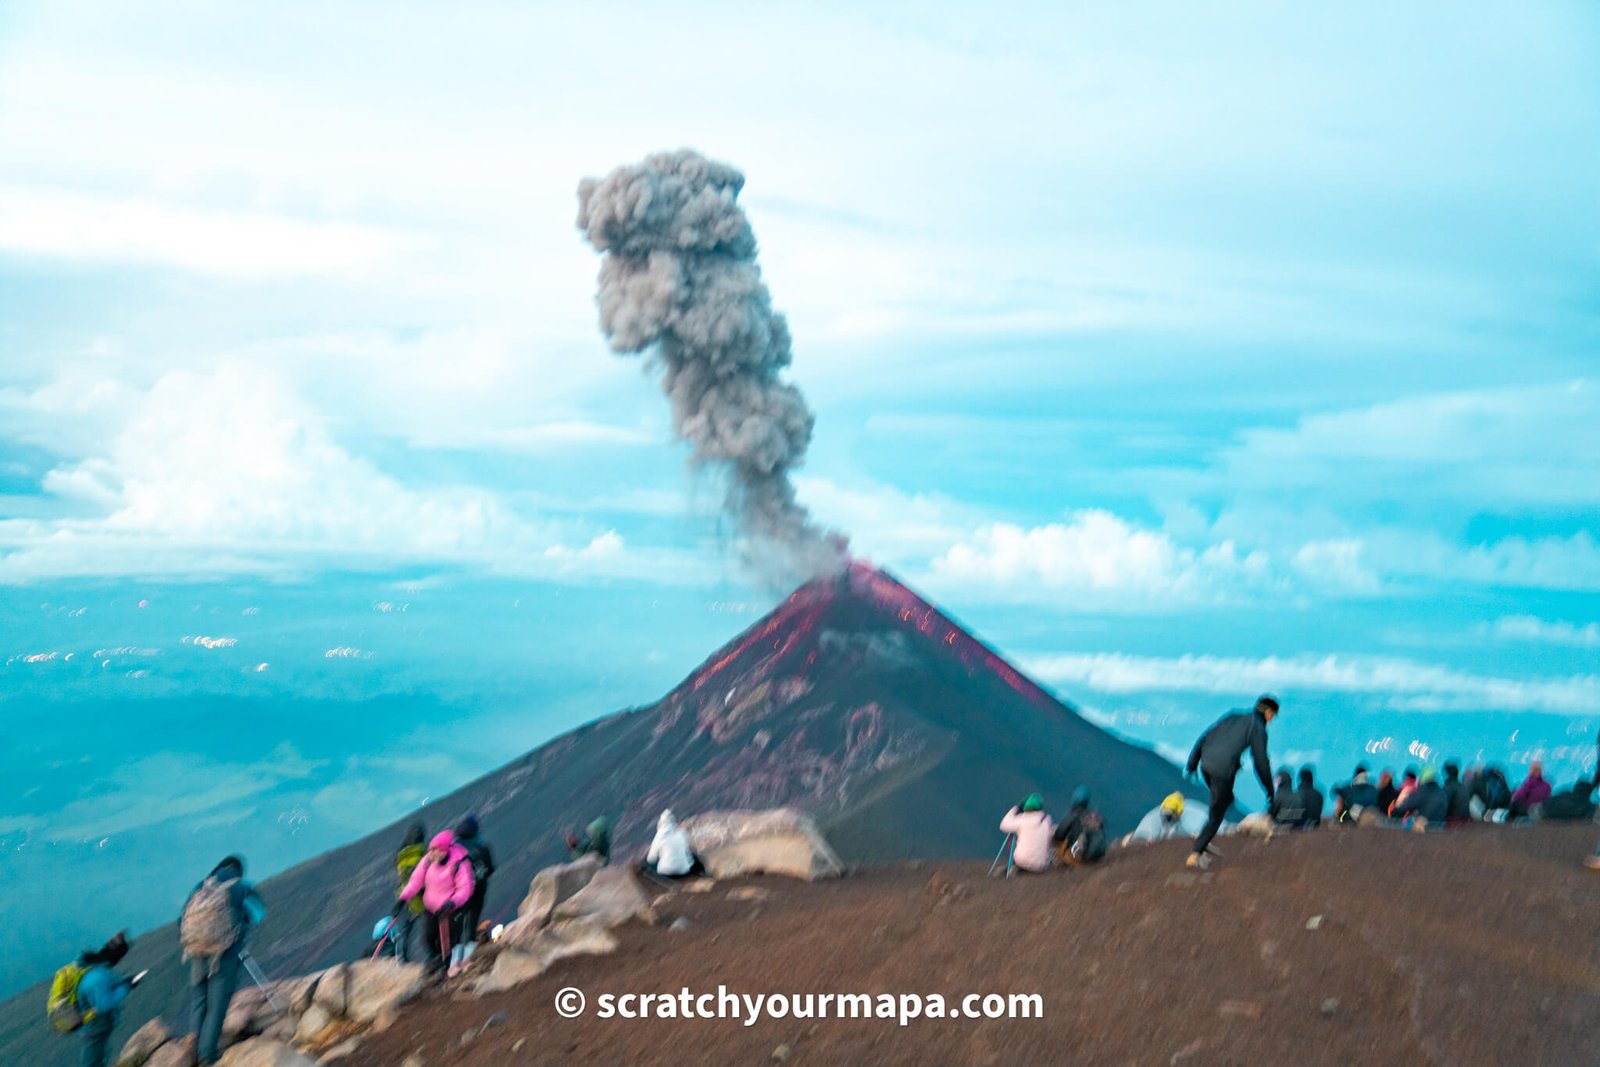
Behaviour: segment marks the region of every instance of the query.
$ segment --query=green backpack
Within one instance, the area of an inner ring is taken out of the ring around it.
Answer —
[[[79,1029],[95,1015],[93,1011],[84,1011],[78,1004],[78,990],[81,980],[88,970],[85,966],[75,961],[64,966],[57,971],[52,982],[47,1003],[47,1013],[50,1024],[58,1033],[69,1034]]]

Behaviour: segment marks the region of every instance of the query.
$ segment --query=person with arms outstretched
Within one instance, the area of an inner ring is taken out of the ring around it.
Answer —
[[[1236,711],[1222,717],[1200,736],[1190,755],[1185,768],[1189,776],[1201,773],[1210,791],[1209,819],[1195,840],[1194,848],[1187,862],[1188,866],[1203,869],[1211,864],[1206,851],[1233,803],[1235,782],[1245,751],[1250,751],[1257,776],[1269,800],[1274,795],[1273,780],[1267,749],[1267,726],[1278,713],[1279,703],[1272,695],[1262,695],[1251,712]]]

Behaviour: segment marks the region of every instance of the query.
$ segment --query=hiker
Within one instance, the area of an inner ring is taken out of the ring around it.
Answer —
[[[1267,726],[1279,712],[1279,702],[1270,695],[1262,695],[1251,712],[1237,711],[1225,715],[1204,732],[1197,741],[1187,761],[1186,770],[1190,777],[1201,771],[1210,790],[1210,807],[1207,822],[1195,840],[1194,848],[1187,861],[1189,867],[1206,868],[1210,863],[1206,850],[1225,819],[1233,803],[1235,782],[1245,751],[1251,752],[1257,777],[1268,797],[1273,795],[1271,768],[1267,750]]]
[[[424,912],[423,941],[427,953],[425,961],[428,974],[435,974],[447,968],[446,955],[455,936],[451,929],[456,913],[471,900],[474,889],[473,867],[466,849],[459,845],[452,830],[443,830],[431,840],[428,852],[414,870],[396,905],[397,910],[420,896]]]
[[[472,867],[474,886],[471,897],[462,909],[454,930],[451,966],[448,975],[453,977],[466,967],[477,948],[476,932],[479,926],[490,879],[495,870],[491,851],[479,836],[479,824],[475,815],[468,814],[456,828],[456,842],[465,849]]]
[[[191,1029],[196,1037],[196,1059],[200,1067],[208,1067],[219,1059],[223,1026],[231,1000],[237,988],[246,939],[265,917],[266,910],[254,888],[244,880],[244,860],[237,855],[224,858],[190,894],[180,918],[180,940],[184,959],[190,962]]]
[[[1267,814],[1274,827],[1299,828],[1303,820],[1304,813],[1299,792],[1296,786],[1290,769],[1282,768],[1274,778],[1274,789],[1269,802]]]
[[[1471,785],[1470,811],[1474,818],[1490,821],[1503,821],[1512,803],[1512,793],[1504,772],[1497,767],[1492,765],[1484,768],[1475,778]]]
[[[1421,773],[1415,787],[1403,791],[1403,795],[1396,801],[1391,817],[1414,829],[1439,831],[1445,829],[1449,807],[1448,797],[1436,778],[1433,770],[1429,768]]]
[[[1301,769],[1298,775],[1298,794],[1302,814],[1301,829],[1320,828],[1325,802],[1324,794],[1315,787],[1313,770],[1309,766]]]
[[[1552,790],[1550,784],[1542,777],[1542,763],[1536,761],[1531,763],[1527,777],[1512,795],[1509,807],[1509,818],[1535,818],[1539,816],[1542,806],[1550,797]]]
[[[1407,767],[1400,783],[1398,791],[1394,800],[1386,811],[1393,817],[1393,808],[1406,800],[1419,784],[1419,771],[1414,767]]]
[[[1052,835],[1057,861],[1069,865],[1099,862],[1106,854],[1108,843],[1101,814],[1090,807],[1090,792],[1087,786],[1078,786],[1070,797],[1068,811],[1064,820],[1057,825]]]
[[[1380,774],[1377,786],[1377,796],[1376,807],[1379,814],[1386,817],[1399,795],[1399,788],[1395,785],[1393,771],[1386,768]]]
[[[570,860],[576,860],[587,854],[595,854],[600,857],[602,864],[609,864],[611,851],[610,826],[608,818],[602,815],[591,821],[582,833],[569,832],[565,837]]]
[[[1359,763],[1350,782],[1336,790],[1335,821],[1342,824],[1362,825],[1362,816],[1370,812],[1369,820],[1375,818],[1380,797],[1378,788],[1369,781],[1367,766]]]
[[[1461,780],[1459,765],[1452,761],[1444,764],[1444,779],[1441,785],[1447,800],[1446,825],[1451,826],[1461,826],[1471,821],[1470,801],[1471,795],[1469,786]]]
[[[1036,873],[1046,871],[1051,865],[1051,841],[1055,825],[1043,808],[1042,797],[1036,792],[1026,798],[1020,806],[1013,806],[1001,820],[999,827],[1002,832],[1016,835],[1011,857],[1012,863],[1019,871]]]
[[[699,858],[693,854],[687,834],[679,825],[670,809],[664,809],[659,818],[656,834],[647,852],[643,870],[648,874],[664,878],[683,878],[702,872],[704,868]]]
[[[111,1036],[127,994],[137,984],[138,978],[128,979],[116,974],[114,969],[131,947],[124,930],[111,938],[99,950],[85,950],[74,963],[61,969],[52,985],[49,1007],[52,1025],[61,1032],[70,1032],[75,1025],[82,1035],[81,1067],[106,1067]]]
[[[1160,805],[1145,815],[1135,829],[1121,840],[1123,847],[1136,842],[1152,842],[1182,835],[1192,837],[1204,827],[1205,816],[1199,809],[1186,807],[1184,795],[1178,792],[1173,792],[1163,799]]]
[[[417,918],[422,914],[423,906],[421,899],[415,898],[396,908],[391,918],[387,934],[387,951],[401,962],[409,962],[411,934]],[[398,882],[396,889],[396,902],[426,853],[426,832],[422,823],[413,823],[408,829],[395,856],[395,865]]]
[[[1597,810],[1592,797],[1595,787],[1594,780],[1583,778],[1574,783],[1569,789],[1554,793],[1543,805],[1542,819],[1557,821],[1581,821],[1591,819]]]

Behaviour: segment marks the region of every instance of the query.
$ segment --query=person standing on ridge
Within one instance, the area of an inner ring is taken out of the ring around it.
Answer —
[[[191,1030],[196,1036],[196,1058],[200,1067],[217,1063],[228,1006],[237,988],[246,937],[265,918],[266,910],[252,886],[244,880],[244,861],[237,855],[224,858],[192,892],[184,907],[180,922],[180,940],[184,959],[190,962],[191,1008]]]
[[[450,928],[455,913],[470,901],[474,890],[473,866],[465,848],[458,844],[453,831],[443,830],[432,839],[428,852],[414,870],[399,899],[402,905],[421,895],[425,914],[423,941],[427,951],[426,966],[429,974],[436,974],[449,966],[445,954],[449,947],[448,941],[453,935]]]
[[[82,1021],[80,1029],[83,1041],[80,1063],[84,1067],[105,1067],[108,1062],[109,1042],[123,1003],[136,981],[116,974],[114,970],[128,952],[130,946],[124,931],[110,939],[99,950],[82,952],[77,962],[79,970],[75,989],[72,993],[73,1002]]]
[[[1235,782],[1245,751],[1251,751],[1255,772],[1269,801],[1274,795],[1272,771],[1267,749],[1267,726],[1280,710],[1277,698],[1264,694],[1257,701],[1252,711],[1235,711],[1224,716],[1203,733],[1194,746],[1186,765],[1186,771],[1191,777],[1201,772],[1210,791],[1210,806],[1208,820],[1195,841],[1193,850],[1187,861],[1187,866],[1203,869],[1211,865],[1206,851],[1233,803]]]
[[[473,894],[461,910],[452,935],[454,939],[449,975],[453,977],[464,969],[477,947],[476,935],[491,877],[495,870],[491,851],[479,836],[479,824],[475,815],[468,814],[456,828],[456,841],[466,851],[473,870],[474,885]]]
[[[395,858],[396,873],[399,881],[396,890],[397,905],[389,932],[389,942],[394,956],[401,962],[409,962],[411,932],[417,918],[423,911],[422,901],[418,898],[399,904],[399,897],[426,853],[426,832],[422,823],[414,823],[409,827]]]

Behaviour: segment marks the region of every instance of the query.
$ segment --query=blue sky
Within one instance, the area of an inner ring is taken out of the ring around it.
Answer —
[[[71,712],[35,722],[40,746],[118,735],[115,757],[0,799],[0,841],[67,849],[164,826],[237,778],[231,799],[265,824],[287,795],[323,829],[281,852],[333,843],[586,717],[652,699],[775,598],[736,567],[713,475],[690,473],[650,376],[605,350],[592,301],[597,260],[574,229],[576,182],[660,148],[691,146],[741,167],[767,281],[796,338],[793,374],[819,415],[799,493],[818,515],[1108,725],[1166,748],[1261,688],[1284,694],[1279,756],[1345,768],[1364,744],[1401,764],[1418,750],[1583,768],[1600,718],[1600,203],[1600,12],[1591,5],[1240,5],[1199,14],[1181,4],[944,6],[552,5],[51,4],[9,4],[0,15],[0,644],[8,726],[43,701],[110,724],[224,695],[268,709],[324,698],[369,711],[331,757],[283,713],[261,711],[242,735],[88,729]],[[115,770],[179,752],[188,774]],[[427,742],[427,765],[366,766]],[[126,803],[100,827],[89,797]]]

